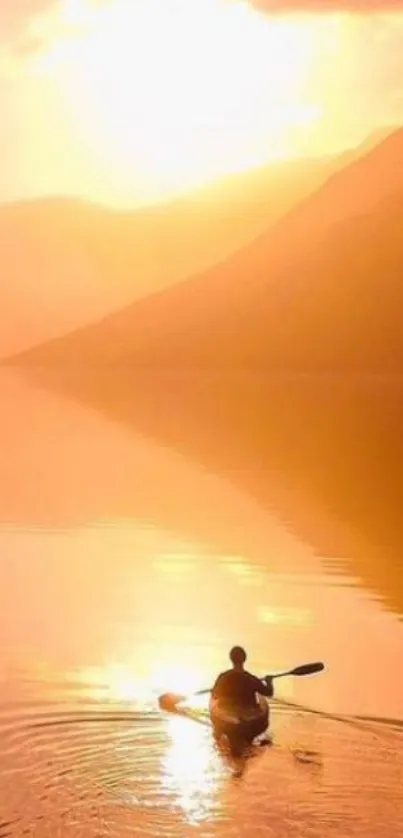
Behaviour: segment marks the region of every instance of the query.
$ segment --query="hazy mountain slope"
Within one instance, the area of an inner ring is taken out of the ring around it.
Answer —
[[[403,131],[389,138],[367,155],[330,179],[319,191],[260,238],[223,263],[192,279],[137,303],[93,326],[34,350],[19,360],[30,363],[110,363],[183,367],[252,367],[256,368],[390,370],[403,368],[403,338],[400,327],[403,296],[401,279],[403,268],[403,165],[398,166],[399,151],[403,151]]]
[[[48,199],[0,207],[1,320],[0,337],[0,355],[5,355],[52,338],[102,317],[141,297],[177,281],[220,260],[254,237],[322,183],[337,164],[336,160],[325,159],[316,161],[298,161],[272,165],[223,179],[180,200],[130,212],[117,212],[81,201],[69,199]]]

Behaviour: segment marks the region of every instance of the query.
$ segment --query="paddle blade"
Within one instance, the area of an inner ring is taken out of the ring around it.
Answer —
[[[323,662],[314,662],[316,663],[311,663],[299,666],[294,669],[290,673],[290,675],[297,676],[302,676],[314,674],[323,671],[325,667]]]
[[[159,708],[167,712],[176,712],[178,703],[183,700],[184,700],[184,696],[171,693],[167,693],[160,696],[158,700]]]

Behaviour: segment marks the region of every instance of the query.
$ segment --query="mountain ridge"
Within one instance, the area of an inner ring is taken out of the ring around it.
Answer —
[[[306,193],[314,190],[337,164],[336,158],[325,158],[314,161],[291,161],[278,167],[271,165],[222,179],[177,200],[133,210],[117,210],[73,197],[44,198],[0,206],[0,260],[2,265],[3,321],[0,337],[0,353],[3,357],[57,337],[102,318],[155,291],[173,284],[198,270],[205,270],[256,236],[262,228],[275,221]]]
[[[403,159],[403,130],[398,130],[369,152],[329,179],[322,187],[263,234],[214,267],[152,295],[97,323],[11,359],[13,363],[99,363],[174,366],[261,366],[296,369],[350,368],[367,370],[403,368],[403,346],[400,342],[397,313],[403,300],[396,278],[403,267],[403,247],[400,234],[403,223],[403,167],[395,169],[395,158]],[[385,352],[379,327],[381,311],[389,325],[389,343],[395,341],[396,357],[392,345]],[[364,187],[345,207],[344,200],[351,195],[351,185],[360,177]],[[368,345],[371,334],[377,345]],[[368,173],[374,175],[368,186]],[[385,167],[389,176],[385,183]]]

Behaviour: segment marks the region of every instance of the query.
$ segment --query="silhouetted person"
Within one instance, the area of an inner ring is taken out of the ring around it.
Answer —
[[[273,683],[271,677],[261,680],[245,670],[244,666],[247,656],[245,650],[238,646],[236,646],[231,649],[229,656],[233,666],[230,670],[224,672],[219,675],[214,685],[212,692],[212,698],[218,700],[222,706],[230,708],[234,707],[238,709],[250,709],[257,706],[257,694],[271,698],[274,694]]]

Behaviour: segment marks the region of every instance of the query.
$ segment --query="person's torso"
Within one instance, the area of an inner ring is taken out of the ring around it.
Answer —
[[[245,671],[229,670],[220,676],[219,682],[214,692],[214,696],[218,699],[223,706],[247,707],[256,706],[256,689],[257,683],[255,678],[249,673]]]

